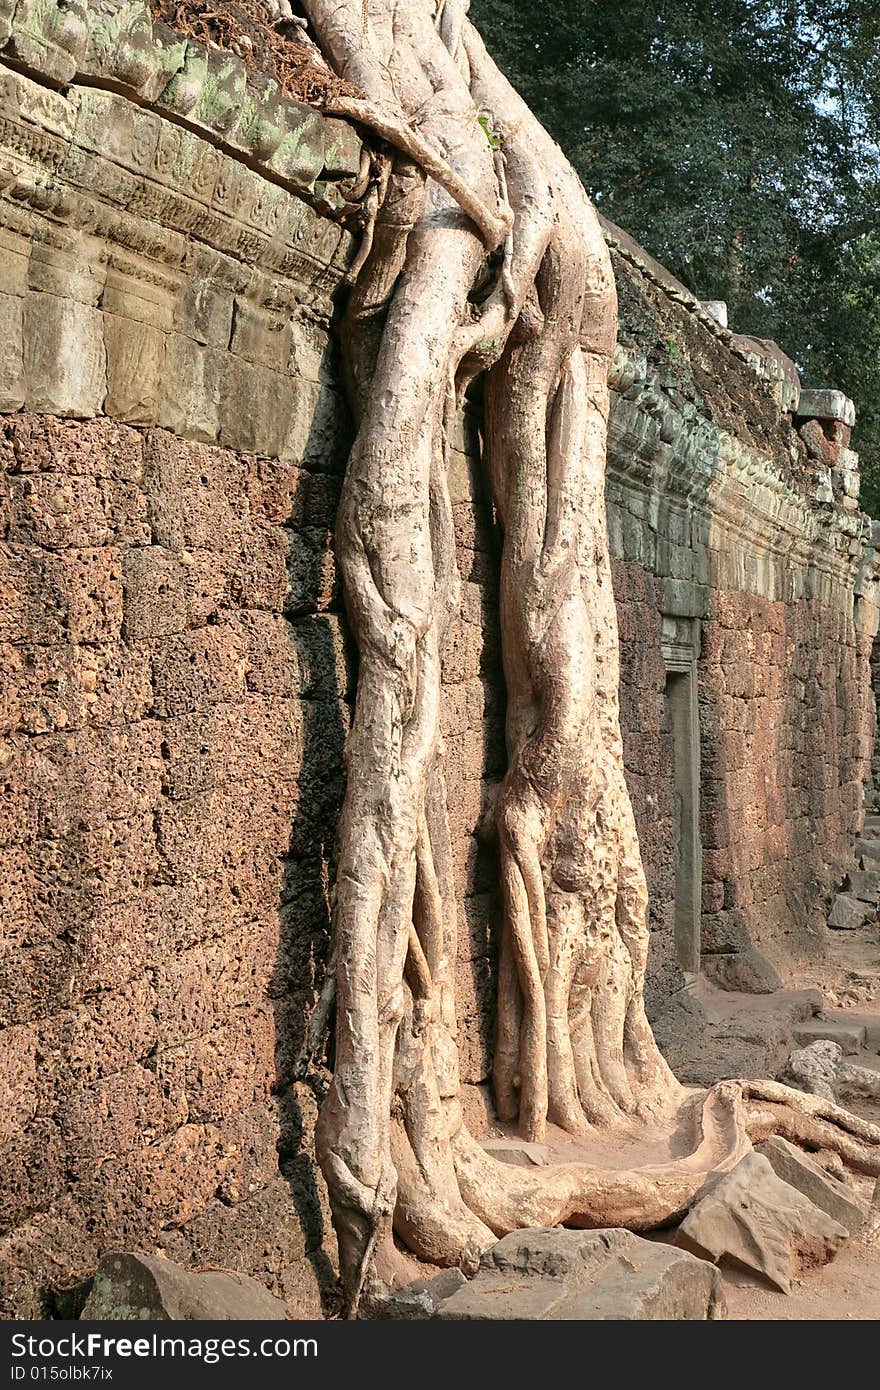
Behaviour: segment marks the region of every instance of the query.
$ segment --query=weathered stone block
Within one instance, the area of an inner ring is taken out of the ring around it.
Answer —
[[[240,297],[236,301],[230,349],[233,353],[252,363],[260,363],[279,371],[286,371],[290,351],[287,316],[281,312],[269,310]]]
[[[718,1272],[666,1245],[645,1241],[627,1231],[618,1229],[585,1232],[554,1229],[514,1232],[484,1253],[477,1276],[440,1303],[436,1316],[444,1320],[714,1320],[727,1316]]]
[[[863,902],[876,907],[880,901],[880,870],[854,870],[847,874],[844,887],[846,893],[851,895]]]
[[[23,362],[23,325],[22,298],[0,292],[0,413],[19,410],[24,403],[26,392]],[[0,257],[6,253],[0,250]]]
[[[163,377],[164,389],[157,422],[182,438],[208,443],[215,442],[220,430],[220,409],[227,363],[226,354],[174,333],[167,336]]]
[[[124,557],[122,573],[124,592],[124,628],[127,638],[160,637],[181,632],[187,627],[187,606],[185,588],[185,569],[175,557],[161,547],[153,546],[129,550]]]
[[[719,955],[702,955],[702,968],[707,978],[724,990],[754,994],[771,994],[782,988],[782,980],[770,962],[755,948],[748,948],[742,951]]]
[[[872,905],[853,895],[840,892],[835,899],[828,918],[828,925],[838,930],[857,930],[861,928],[872,914],[873,909]]]
[[[101,412],[107,389],[102,314],[90,306],[52,294],[32,292],[25,298],[23,311],[24,363],[29,408],[52,415],[88,418]]]
[[[134,425],[147,426],[155,424],[159,417],[162,402],[166,335],[155,327],[113,314],[104,312],[104,339],[107,362],[107,393],[104,407],[107,414],[118,420]]]
[[[858,1232],[864,1221],[864,1212],[850,1189],[818,1164],[802,1149],[796,1147],[780,1136],[773,1136],[757,1146],[757,1152],[768,1160],[777,1176],[800,1192],[852,1235]]]
[[[232,322],[235,299],[232,291],[210,279],[195,275],[186,281],[183,291],[175,306],[174,328],[182,335],[200,344],[223,349],[229,348],[232,329]]]
[[[801,391],[797,411],[798,416],[804,418],[817,418],[822,420],[839,421],[851,427],[855,424],[855,408],[852,401],[841,391],[831,390],[808,389]]]
[[[766,1280],[784,1293],[790,1292],[793,1278],[803,1269],[827,1263],[850,1236],[848,1230],[817,1207],[811,1200],[777,1176],[768,1159],[755,1152],[746,1155],[733,1170],[721,1177],[688,1214],[677,1233],[676,1244],[715,1264],[727,1259]]]
[[[804,1092],[818,1095],[833,1102],[837,1103],[837,1080],[842,1051],[838,1043],[829,1039],[820,1039],[794,1051],[779,1072],[778,1079]]]

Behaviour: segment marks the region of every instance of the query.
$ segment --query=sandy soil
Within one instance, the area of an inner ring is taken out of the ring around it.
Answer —
[[[880,1320],[880,1241],[867,1250],[861,1242],[852,1242],[843,1249],[832,1263],[808,1275],[794,1287],[789,1295],[758,1286],[745,1275],[725,1271],[724,1280],[729,1320]]]

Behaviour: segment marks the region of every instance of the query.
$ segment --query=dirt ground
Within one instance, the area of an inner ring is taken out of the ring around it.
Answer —
[[[867,1250],[861,1242],[854,1241],[845,1247],[833,1262],[796,1283],[791,1294],[787,1295],[757,1285],[750,1279],[733,1271],[724,1274],[729,1320],[880,1320],[880,1241]]]

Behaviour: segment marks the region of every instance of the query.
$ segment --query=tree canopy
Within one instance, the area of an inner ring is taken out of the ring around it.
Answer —
[[[880,8],[871,0],[629,0],[625,6],[605,0],[472,0],[472,11],[497,59],[568,154],[599,208],[632,234],[701,298],[726,299],[734,329],[774,339],[797,361],[808,386],[837,386],[855,399],[859,417],[854,444],[862,452],[862,505],[880,515]]]

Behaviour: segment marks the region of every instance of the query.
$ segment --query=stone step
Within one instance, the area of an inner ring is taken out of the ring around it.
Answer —
[[[826,1019],[806,1022],[795,1027],[793,1034],[795,1041],[802,1047],[817,1041],[831,1041],[838,1044],[845,1055],[852,1055],[860,1051],[866,1044],[866,1029],[864,1025],[851,1021],[844,1022],[839,1020]]]
[[[876,906],[880,900],[880,869],[875,870],[853,870],[847,874],[844,883],[844,891],[862,901]]]
[[[844,1011],[828,1010],[826,1018],[830,1022],[838,1022],[848,1027],[865,1028],[865,1045],[870,1052],[880,1053],[880,1013],[871,1013],[848,1009]]]
[[[855,851],[857,860],[861,862],[862,868],[871,870],[880,867],[877,862],[880,858],[880,836],[876,839],[867,838],[863,836],[856,841]]]
[[[869,813],[865,815],[864,824],[864,832],[873,832],[880,835],[880,814],[876,813]]]
[[[874,914],[873,906],[853,895],[846,893],[839,893],[835,899],[828,917],[828,926],[836,930],[845,930],[850,931],[860,929]]]

